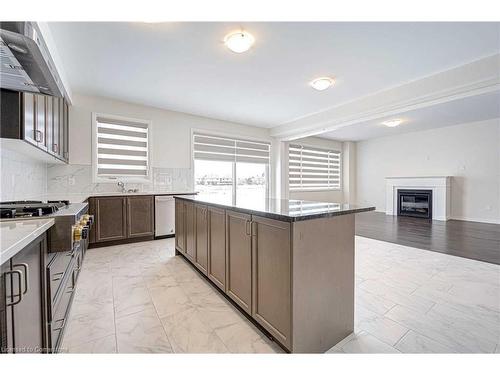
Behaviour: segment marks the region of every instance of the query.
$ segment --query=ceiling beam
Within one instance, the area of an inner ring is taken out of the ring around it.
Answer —
[[[289,140],[318,135],[344,127],[367,121],[388,118],[408,111],[427,107],[455,100],[500,90],[500,54],[495,54],[470,63],[415,80],[396,87],[385,90],[296,119],[272,128],[270,132],[271,136],[284,140]]]

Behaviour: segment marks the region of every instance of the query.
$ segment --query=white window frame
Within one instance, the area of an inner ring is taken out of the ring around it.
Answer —
[[[272,170],[271,166],[273,161],[272,144],[271,140],[267,139],[253,137],[243,136],[236,134],[222,132],[208,131],[204,129],[191,128],[191,139],[190,144],[191,150],[191,166],[193,186],[194,188],[196,187],[195,174],[195,169],[194,162],[195,164],[194,151],[194,137],[195,133],[201,133],[209,136],[231,138],[243,141],[269,143],[270,146],[269,151],[270,158],[269,159],[269,164],[266,165],[266,197],[269,197],[269,193],[272,188]],[[232,172],[233,176],[232,191],[232,203],[236,205],[236,190],[237,186],[236,171],[236,162],[232,162]]]
[[[333,191],[343,191],[343,151],[334,148],[330,148],[312,145],[306,143],[298,142],[294,142],[292,141],[287,143],[285,153],[286,151],[286,175],[285,175],[288,194],[298,192],[310,192]],[[289,148],[291,144],[299,145],[308,148],[316,149],[325,151],[336,152],[339,154],[339,187],[326,187],[322,188],[320,187],[312,189],[291,189],[290,186],[289,157]]]
[[[93,112],[92,115],[92,167],[93,183],[111,183],[119,181],[126,183],[151,183],[152,179],[151,154],[152,156],[152,121],[148,120],[115,115],[110,114]],[[97,118],[103,117],[119,121],[139,122],[147,125],[148,133],[147,168],[147,177],[127,176],[122,176],[110,177],[98,176],[98,170],[97,166],[98,160],[97,133]]]

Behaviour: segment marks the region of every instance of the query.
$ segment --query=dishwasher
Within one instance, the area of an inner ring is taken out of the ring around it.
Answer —
[[[175,199],[171,196],[155,196],[155,238],[159,238],[170,237],[175,235]]]

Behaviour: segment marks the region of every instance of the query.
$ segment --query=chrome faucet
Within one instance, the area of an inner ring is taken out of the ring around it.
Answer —
[[[124,193],[126,192],[125,186],[123,182],[121,181],[120,181],[116,184],[121,188],[121,192]]]

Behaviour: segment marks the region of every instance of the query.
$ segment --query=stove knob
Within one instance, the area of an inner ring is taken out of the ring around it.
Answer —
[[[82,227],[78,225],[74,225],[76,226],[73,226],[73,240],[76,241],[80,241],[82,238]]]
[[[84,226],[83,228],[82,226],[82,237],[83,239],[87,239],[88,237],[89,230],[88,226]]]

